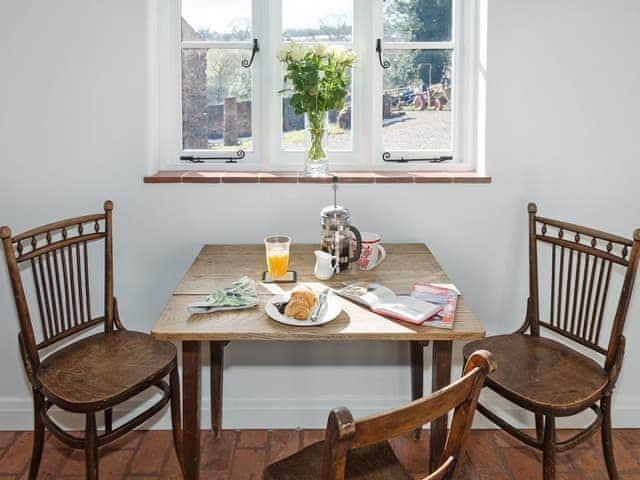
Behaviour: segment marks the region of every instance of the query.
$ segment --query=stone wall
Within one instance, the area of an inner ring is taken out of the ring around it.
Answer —
[[[206,75],[207,59],[207,49],[190,49],[183,52],[183,76],[182,83],[183,105],[183,143],[185,149],[207,149],[206,116],[205,111],[207,100],[207,79]],[[189,39],[197,38],[197,34],[189,24],[183,20],[182,25],[182,31],[184,36]]]
[[[206,131],[209,139],[219,139],[223,137],[224,131],[224,104],[208,105],[206,108]],[[252,106],[251,101],[237,102],[238,114],[238,135],[241,137],[249,137],[252,133],[252,120],[251,122]]]
[[[283,131],[287,132],[291,131],[304,129],[304,116],[298,116],[296,115],[287,98],[283,98]]]

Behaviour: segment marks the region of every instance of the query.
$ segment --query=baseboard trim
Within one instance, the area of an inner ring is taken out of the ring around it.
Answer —
[[[360,417],[384,411],[406,403],[407,399],[384,397],[373,398],[354,397],[348,398],[326,397],[315,397],[303,399],[281,398],[283,399],[235,398],[225,399],[223,427],[230,429],[269,429],[324,428],[329,410],[340,405],[348,406],[356,417]],[[8,398],[0,398],[0,430],[22,431],[33,429],[31,399]],[[613,419],[615,428],[640,428],[640,399],[623,398],[615,404]],[[533,416],[501,400],[490,399],[496,411],[521,428],[533,428]],[[130,418],[152,403],[153,399],[148,399],[126,402],[114,410],[115,420]],[[52,408],[52,416],[65,428],[71,430],[82,430],[84,426],[84,418],[80,415],[68,413]],[[592,418],[590,412],[585,412],[577,416],[558,420],[559,428],[578,428],[586,426]],[[141,429],[170,429],[171,425],[169,412],[166,408],[163,412],[144,424]],[[201,414],[201,428],[210,428],[209,399],[203,399]],[[491,429],[496,427],[478,413],[474,421],[474,429]]]

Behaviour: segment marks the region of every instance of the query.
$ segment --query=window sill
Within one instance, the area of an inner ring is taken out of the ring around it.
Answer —
[[[144,177],[144,183],[157,184],[178,183],[182,184],[195,183],[210,183],[214,184],[227,183],[250,183],[273,184],[279,183],[296,184],[300,183],[323,184],[332,182],[332,177],[307,177],[297,172],[248,172],[192,171],[160,171],[153,175]],[[474,172],[445,172],[423,171],[407,172],[373,171],[371,172],[334,172],[340,183],[385,184],[399,183],[408,184],[437,183],[450,183],[487,184],[493,180],[490,176],[481,175]]]

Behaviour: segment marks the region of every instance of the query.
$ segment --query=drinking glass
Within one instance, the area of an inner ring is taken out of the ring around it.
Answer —
[[[264,240],[266,252],[266,257],[269,275],[274,279],[278,279],[283,277],[287,274],[288,270],[289,257],[291,238],[283,235],[267,236]]]

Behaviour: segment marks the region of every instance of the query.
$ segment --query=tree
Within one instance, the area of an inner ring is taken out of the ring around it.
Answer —
[[[410,42],[445,41],[451,39],[452,31],[452,0],[386,0],[385,13],[385,38],[396,41],[406,41]],[[389,82],[397,87],[408,86],[418,81],[425,85],[429,83],[431,74],[431,81],[436,84],[442,81],[446,69],[451,63],[450,51],[441,50],[407,51],[397,55],[397,67],[393,71],[394,78]]]
[[[241,68],[241,60],[250,56],[250,50],[223,49],[212,49],[208,50],[206,71],[207,75],[207,104],[212,105],[222,104],[225,97],[236,97],[238,101],[249,100],[251,96],[251,69]],[[239,17],[234,19],[229,26],[230,33],[221,34],[201,31],[199,33],[203,38],[219,40],[246,40],[250,38],[250,25],[248,19]]]
[[[251,99],[251,70],[242,68],[240,65],[243,58],[245,58],[249,51],[241,50],[219,49],[210,49],[208,55],[207,69],[208,99],[207,104],[212,105],[223,104],[224,98],[230,96],[235,97],[240,101]]]

